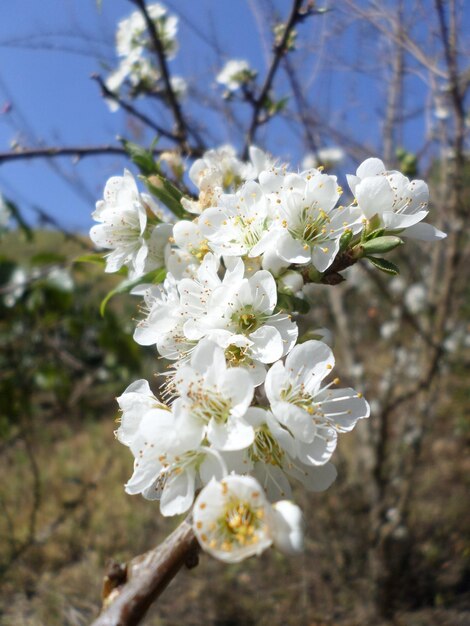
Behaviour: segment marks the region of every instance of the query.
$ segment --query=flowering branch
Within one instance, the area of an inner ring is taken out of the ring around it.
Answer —
[[[149,607],[160,595],[183,566],[192,567],[196,566],[198,562],[198,545],[192,527],[187,521],[183,521],[169,537],[161,544],[148,552],[133,559],[125,566],[111,566],[103,584],[103,610],[100,616],[93,622],[92,626],[134,626],[142,620]]]
[[[296,24],[301,19],[301,14],[300,10],[302,6],[303,0],[294,0],[291,9],[289,16],[284,28],[283,34],[279,42],[274,45],[273,55],[270,66],[266,75],[265,80],[258,96],[254,98],[252,116],[249,128],[246,136],[243,157],[247,158],[249,146],[253,143],[255,138],[257,129],[262,124],[261,114],[263,107],[265,101],[271,88],[273,81],[281,60],[287,49],[287,45],[292,32]]]
[[[97,82],[101,90],[104,97],[117,103],[126,111],[134,117],[142,122],[147,126],[162,136],[177,142],[179,141],[178,137],[164,128],[157,124],[150,118],[125,101],[119,96],[110,90],[106,85],[102,78],[97,74],[92,74],[91,78]]]
[[[188,128],[182,112],[182,110],[172,85],[170,75],[163,45],[159,34],[154,22],[150,16],[146,6],[145,0],[131,0],[140,10],[145,20],[148,31],[156,54],[158,58],[160,69],[162,76],[169,105],[174,117],[176,126],[176,133],[178,140],[186,151],[190,152],[188,141]]]

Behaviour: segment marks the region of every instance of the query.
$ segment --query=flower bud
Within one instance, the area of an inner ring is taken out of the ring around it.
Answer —
[[[292,270],[289,270],[279,277],[278,282],[278,286],[279,292],[289,295],[293,295],[299,292],[302,288],[304,284],[303,278],[300,273]]]

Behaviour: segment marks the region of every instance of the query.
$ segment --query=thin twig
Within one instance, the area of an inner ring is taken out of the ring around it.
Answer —
[[[176,127],[176,139],[185,151],[190,151],[188,140],[188,128],[179,102],[172,85],[166,57],[164,47],[157,29],[147,10],[145,0],[131,0],[140,10],[145,20],[146,24],[155,52],[157,56],[169,106],[173,114]]]
[[[287,45],[292,31],[301,15],[300,12],[303,0],[294,0],[291,9],[288,19],[285,25],[283,35],[279,42],[274,45],[273,54],[270,65],[263,84],[258,96],[255,100],[253,106],[253,110],[250,125],[246,137],[243,158],[247,159],[249,147],[254,140],[257,130],[261,123],[261,113],[265,102],[270,90],[281,60],[287,50]]]
[[[175,135],[156,123],[145,114],[139,111],[133,106],[111,91],[109,89],[99,74],[92,74],[91,78],[97,82],[100,87],[103,97],[110,99],[117,103],[123,109],[131,115],[142,122],[147,126],[152,129],[160,135],[173,141],[178,142],[180,141]]]
[[[0,164],[5,162],[14,161],[26,160],[38,158],[47,158],[66,157],[68,156],[80,158],[99,155],[109,155],[113,154],[124,155],[128,154],[124,147],[116,145],[99,145],[95,146],[51,146],[28,148],[20,148],[13,150],[0,152]],[[157,155],[163,152],[163,149],[154,149],[153,153]]]

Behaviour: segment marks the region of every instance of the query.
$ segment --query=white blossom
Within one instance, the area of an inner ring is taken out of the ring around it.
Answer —
[[[174,225],[172,234],[174,246],[169,251],[167,256],[166,263],[169,272],[178,280],[184,277],[195,277],[199,266],[201,262],[209,251],[208,240],[202,233],[197,219],[192,221],[186,220],[181,220]]]
[[[241,85],[249,81],[255,74],[246,60],[237,60],[233,59],[228,61],[216,77],[216,81],[227,88],[231,92],[233,92],[240,88]]]
[[[369,417],[369,406],[361,394],[349,388],[341,389],[332,389],[330,384],[323,386],[322,381],[331,371],[334,365],[333,353],[327,345],[319,341],[312,340],[296,346],[287,357],[285,363],[278,361],[268,371],[265,383],[265,389],[273,414],[292,435],[295,441],[295,456],[308,465],[321,465],[329,460],[336,447],[338,433],[352,431],[358,419]]]
[[[229,475],[219,482],[213,479],[201,492],[195,503],[193,517],[193,529],[203,549],[222,561],[234,563],[254,555],[260,554],[274,543],[281,550],[288,553],[295,553],[301,550],[303,541],[302,516],[300,510],[292,503],[277,503],[273,508],[267,500],[261,487],[254,478],[246,476]]]
[[[345,158],[345,154],[343,148],[333,146],[318,149],[315,154],[309,153],[305,156],[302,162],[302,167],[305,171],[316,167],[322,164],[328,168],[338,166]]]
[[[180,284],[181,299],[190,320],[184,324],[184,332],[188,339],[198,341],[204,337],[208,337],[230,353],[230,359],[242,361],[246,358],[265,363],[271,363],[288,353],[296,341],[299,330],[288,314],[274,313],[277,302],[276,282],[269,272],[262,270],[255,273],[249,278],[244,278],[244,264],[240,259],[231,271],[227,270],[222,282],[214,272],[213,255],[207,254],[198,274],[199,280],[183,279]]]
[[[286,497],[290,497],[292,493],[290,482],[292,478],[298,481],[309,491],[314,492],[324,491],[333,483],[336,477],[336,470],[332,463],[326,461],[320,465],[312,463],[311,459],[306,458],[305,448],[309,448],[305,444],[300,451],[301,459],[299,455],[299,443],[295,436],[271,411],[258,407],[252,407],[248,412],[246,417],[255,429],[255,439],[237,468],[238,471],[249,472],[257,478],[271,501]],[[313,455],[317,444],[314,440],[310,446]]]
[[[268,202],[259,184],[253,181],[248,181],[234,194],[222,195],[218,201],[217,207],[206,209],[200,221],[200,227],[202,232],[206,237],[212,250],[219,255],[232,256],[258,256],[265,246],[263,241],[272,236],[267,230],[268,210]]]
[[[165,252],[171,232],[171,224],[156,224],[150,235],[147,229],[149,217],[156,222],[160,219],[161,213],[151,197],[146,194],[140,194],[132,174],[126,169],[123,177],[111,177],[106,184],[104,192],[104,199],[97,202],[96,209],[92,215],[99,224],[92,227],[89,235],[96,246],[113,250],[106,257],[106,272],[115,272],[124,266],[128,267],[132,275],[140,275],[155,268],[163,266]]]
[[[427,184],[421,180],[410,180],[398,171],[387,171],[382,161],[376,158],[369,158],[358,167],[355,176],[348,175],[348,182],[365,219],[370,220],[377,216],[380,226],[389,231],[396,232],[403,236],[429,241],[442,238],[446,236],[443,232],[422,221],[428,214],[428,203],[429,193]]]
[[[237,450],[247,448],[254,440],[254,429],[244,418],[254,394],[254,385],[248,370],[239,367],[227,368],[224,351],[211,341],[203,340],[192,353],[190,363],[178,368],[171,382],[171,389],[181,397],[183,410],[187,411],[189,417],[203,426],[205,435],[212,446],[219,450]]]
[[[126,485],[126,492],[130,494],[142,494],[146,499],[160,499],[160,509],[163,515],[170,516],[183,513],[189,509],[193,502],[196,489],[214,477],[223,477],[226,472],[225,464],[217,452],[200,445],[202,438],[202,428],[192,420],[188,420],[178,400],[171,409],[157,402],[152,396],[148,395],[144,381],[137,381],[134,387],[128,388],[119,401],[124,410],[117,435],[121,442],[130,448],[135,458],[133,475]]]
[[[323,272],[332,264],[338,251],[342,234],[348,229],[355,233],[362,228],[359,211],[351,207],[334,208],[339,197],[339,192],[336,177],[323,174],[314,169],[300,175],[294,174],[283,175],[277,171],[263,172],[260,176],[261,186],[267,193],[271,193],[275,214],[271,240],[265,239],[266,247],[274,247],[277,255],[287,263],[304,264],[312,263],[318,271]],[[263,267],[268,267],[264,262]]]
[[[145,299],[141,310],[146,316],[137,324],[134,334],[134,340],[141,345],[156,345],[158,352],[164,357],[171,360],[175,360],[188,354],[195,344],[187,340],[183,332],[183,326],[186,319],[184,311],[181,305],[180,297],[176,281],[172,275],[168,273],[163,285],[154,285],[142,284],[132,290],[132,295],[142,295]]]

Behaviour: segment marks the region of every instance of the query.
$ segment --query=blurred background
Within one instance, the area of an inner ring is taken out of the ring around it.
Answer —
[[[470,5],[462,0],[349,0],[305,2],[312,14],[297,26],[288,53],[280,59],[253,142],[294,167],[322,165],[346,187],[345,175],[370,155],[382,157],[388,167],[427,181],[431,188],[431,222],[449,235],[435,244],[413,242],[392,254],[402,273],[392,278],[360,266],[349,268],[346,282],[336,287],[318,286],[312,296],[312,311],[300,321],[306,327],[330,327],[340,378],[364,392],[371,404],[372,417],[342,439],[335,456],[339,477],[326,494],[295,494],[307,520],[306,552],[293,560],[273,553],[230,567],[203,556],[199,568],[180,574],[144,621],[150,625],[272,626],[277,625],[339,626],[396,624],[400,626],[463,626],[470,623],[469,443],[470,439],[470,289],[468,281],[470,188],[469,167]],[[119,65],[115,43],[116,25],[136,8],[130,0],[22,0],[0,5],[0,356],[0,621],[4,625],[87,625],[99,610],[102,578],[107,559],[126,560],[161,542],[178,521],[162,519],[156,504],[123,493],[133,463],[129,453],[113,439],[118,407],[114,400],[133,379],[151,376],[165,365],[131,339],[138,308],[129,296],[116,296],[100,317],[99,302],[120,281],[92,263],[75,263],[76,258],[94,252],[87,235],[92,211],[108,177],[133,168],[118,136],[149,148],[158,133],[157,151],[179,147],[155,128],[173,130],[169,102],[155,84],[123,84],[118,92],[106,93],[109,78]],[[165,1],[169,14],[178,17],[178,49],[168,63],[172,75],[185,79],[178,98],[192,138],[201,149],[229,143],[242,152],[253,113],[252,96],[260,93],[273,59],[273,47],[292,6],[288,0]],[[231,92],[216,79],[228,59],[246,60],[254,75],[244,88]]]

